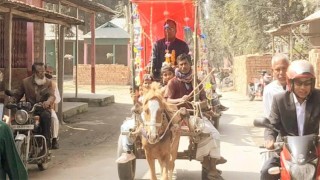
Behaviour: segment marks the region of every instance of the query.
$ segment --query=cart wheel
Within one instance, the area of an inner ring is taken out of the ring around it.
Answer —
[[[126,163],[121,164],[119,163],[117,164],[118,170],[118,175],[120,180],[134,180],[136,167],[136,159],[133,160]],[[119,136],[118,145],[118,156],[116,157],[120,157],[122,153],[126,152],[123,150],[122,141],[121,135]],[[134,146],[133,148],[135,148]]]

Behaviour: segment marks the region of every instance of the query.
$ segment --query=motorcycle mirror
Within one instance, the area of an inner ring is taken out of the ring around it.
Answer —
[[[268,118],[262,117],[264,118],[260,118],[254,119],[254,122],[253,123],[255,127],[269,128],[271,124]]]
[[[7,110],[8,109],[12,109],[17,108],[17,105],[16,104],[12,104],[10,103],[6,105]]]
[[[8,96],[13,96],[13,92],[10,90],[5,90],[4,93]]]

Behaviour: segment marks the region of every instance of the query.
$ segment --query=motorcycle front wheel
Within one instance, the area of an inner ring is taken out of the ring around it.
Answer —
[[[16,140],[15,143],[16,148],[19,155],[25,167],[27,167],[26,152],[26,146],[27,148],[25,141],[26,140]]]
[[[48,169],[49,162],[45,162],[47,163],[41,163],[37,164],[38,168],[40,171],[44,171],[44,170]]]

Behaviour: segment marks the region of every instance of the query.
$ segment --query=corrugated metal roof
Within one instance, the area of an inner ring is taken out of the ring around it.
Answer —
[[[298,21],[293,22],[285,24],[281,24],[279,28],[275,29],[272,29],[265,32],[267,32],[272,34],[273,35],[287,35],[291,32],[291,28],[297,27],[298,26],[302,24],[311,23],[311,22],[320,21],[320,10],[319,10],[305,18],[305,19]]]
[[[97,38],[114,39],[129,39],[130,37],[130,36],[126,31],[121,28],[110,22],[108,22],[104,24],[97,28],[96,27],[95,34],[96,40]],[[91,32],[90,32],[86,34],[84,36],[85,39],[91,38]]]
[[[47,24],[46,22],[45,27],[45,40],[55,40],[56,37],[54,36],[56,35],[55,32],[55,25],[53,24]],[[70,28],[70,32],[74,35],[71,37],[70,37],[66,35],[64,39],[67,40],[76,40],[75,33],[76,35],[76,28],[77,27],[73,26]],[[78,30],[78,38],[79,40],[83,40],[83,31],[79,29]]]
[[[5,9],[10,9],[14,16],[14,18],[24,19],[29,21],[40,22],[59,24],[66,25],[81,25],[85,23],[83,21],[73,17],[61,14],[51,11],[32,5],[23,3],[24,2],[13,0],[0,0],[0,12],[5,12]]]
[[[83,8],[87,9],[91,11],[105,13],[113,15],[117,13],[116,11],[106,6],[96,2],[89,0],[60,0],[60,2],[69,5],[74,6],[80,8],[80,7]],[[55,4],[58,4],[59,2],[59,0],[45,0],[43,1],[51,3]]]
[[[193,3],[197,1],[195,0],[130,0],[131,2],[138,3],[173,3],[171,2],[178,3]]]

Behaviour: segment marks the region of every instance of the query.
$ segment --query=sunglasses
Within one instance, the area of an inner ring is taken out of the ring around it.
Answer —
[[[301,81],[299,80],[294,80],[294,85],[301,87],[302,85],[307,86],[311,86],[312,84],[312,80]]]

